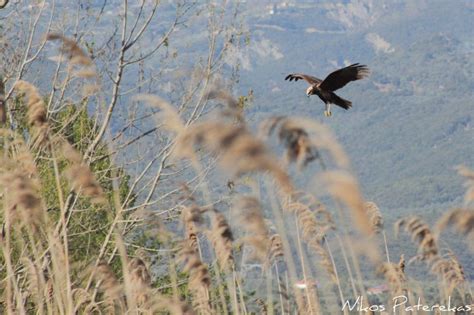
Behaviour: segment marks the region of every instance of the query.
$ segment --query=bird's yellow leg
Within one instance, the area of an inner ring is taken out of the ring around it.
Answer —
[[[324,113],[326,117],[330,117],[332,114],[330,110],[330,104],[326,104],[326,111],[325,109]]]

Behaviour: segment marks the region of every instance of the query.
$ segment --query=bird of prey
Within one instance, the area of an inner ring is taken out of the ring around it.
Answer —
[[[331,116],[331,104],[337,105],[347,110],[352,106],[353,103],[340,97],[333,92],[343,87],[349,82],[362,79],[368,76],[370,72],[368,66],[357,63],[335,71],[331,73],[323,80],[309,75],[298,73],[289,74],[285,79],[286,80],[292,81],[304,80],[310,84],[306,91],[307,96],[316,95],[324,102],[326,107],[325,112],[325,116]]]

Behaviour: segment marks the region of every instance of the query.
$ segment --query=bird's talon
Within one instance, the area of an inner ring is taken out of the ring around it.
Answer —
[[[333,114],[329,111],[324,111],[324,113],[326,117],[329,117]]]

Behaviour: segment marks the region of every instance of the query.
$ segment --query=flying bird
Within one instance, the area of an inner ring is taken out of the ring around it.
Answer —
[[[326,104],[325,116],[331,116],[331,104],[337,105],[347,110],[352,106],[353,103],[340,97],[333,92],[343,87],[349,82],[358,80],[367,77],[370,72],[368,66],[357,63],[335,71],[331,73],[323,80],[310,75],[298,73],[289,74],[285,79],[286,80],[293,81],[304,80],[310,84],[306,91],[307,96],[316,95]]]

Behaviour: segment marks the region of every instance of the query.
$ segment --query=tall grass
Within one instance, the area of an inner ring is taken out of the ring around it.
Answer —
[[[418,216],[404,217],[396,223],[396,230],[406,232],[418,248],[418,254],[406,261],[403,255],[398,263],[391,260],[382,212],[374,202],[366,202],[346,154],[329,129],[316,121],[295,117],[275,117],[262,122],[258,136],[248,126],[238,101],[225,91],[212,90],[206,94],[207,101],[221,101],[225,108],[206,115],[196,123],[186,124],[174,106],[155,96],[140,95],[136,99],[158,107],[157,122],[173,137],[171,158],[188,161],[200,178],[195,191],[184,185],[178,189],[182,196],[173,215],[149,229],[140,226],[136,233],[153,233],[153,228],[160,231],[155,236],[166,257],[153,264],[153,254],[140,255],[135,249],[149,244],[132,244],[125,232],[127,219],[152,220],[138,209],[132,214],[125,214],[121,206],[124,198],[114,176],[102,181],[86,156],[58,130],[51,128],[52,123],[39,90],[28,82],[20,81],[16,85],[19,102],[27,107],[28,138],[13,126],[10,130],[2,129],[0,178],[2,231],[0,241],[2,257],[1,312],[7,314],[142,314],[170,313],[175,314],[325,314],[350,313],[341,307],[347,300],[353,303],[361,297],[360,307],[367,307],[375,303],[391,305],[395,296],[406,295],[411,304],[430,299],[432,303],[472,304],[471,284],[454,252],[441,243],[442,233],[448,226],[472,240],[474,223],[473,192],[473,171],[461,167],[460,172],[467,180],[465,204],[446,213],[433,229]],[[105,212],[107,223],[99,251],[79,254],[71,245],[76,233],[88,233],[73,219],[84,214],[76,207],[78,197],[89,202],[88,212]],[[79,67],[78,76],[85,79],[95,76],[92,61],[74,42],[59,35],[50,35],[49,40],[60,40],[72,67]],[[429,297],[416,287],[425,285],[409,274],[405,266],[422,261],[439,289]],[[41,188],[46,179],[39,171],[40,160],[45,160],[53,170],[57,205],[47,207]],[[207,163],[216,159],[216,172],[231,179],[231,198],[227,198],[206,175]],[[312,162],[319,165],[312,182],[314,187],[298,187],[290,170],[293,163],[304,172]],[[370,284],[388,284],[389,289],[376,297],[368,295]],[[271,135],[275,132],[285,152],[280,158],[272,149]],[[166,269],[165,276],[157,277],[157,269]],[[259,272],[248,270],[249,265],[259,268]],[[409,247],[400,237],[400,247]]]

